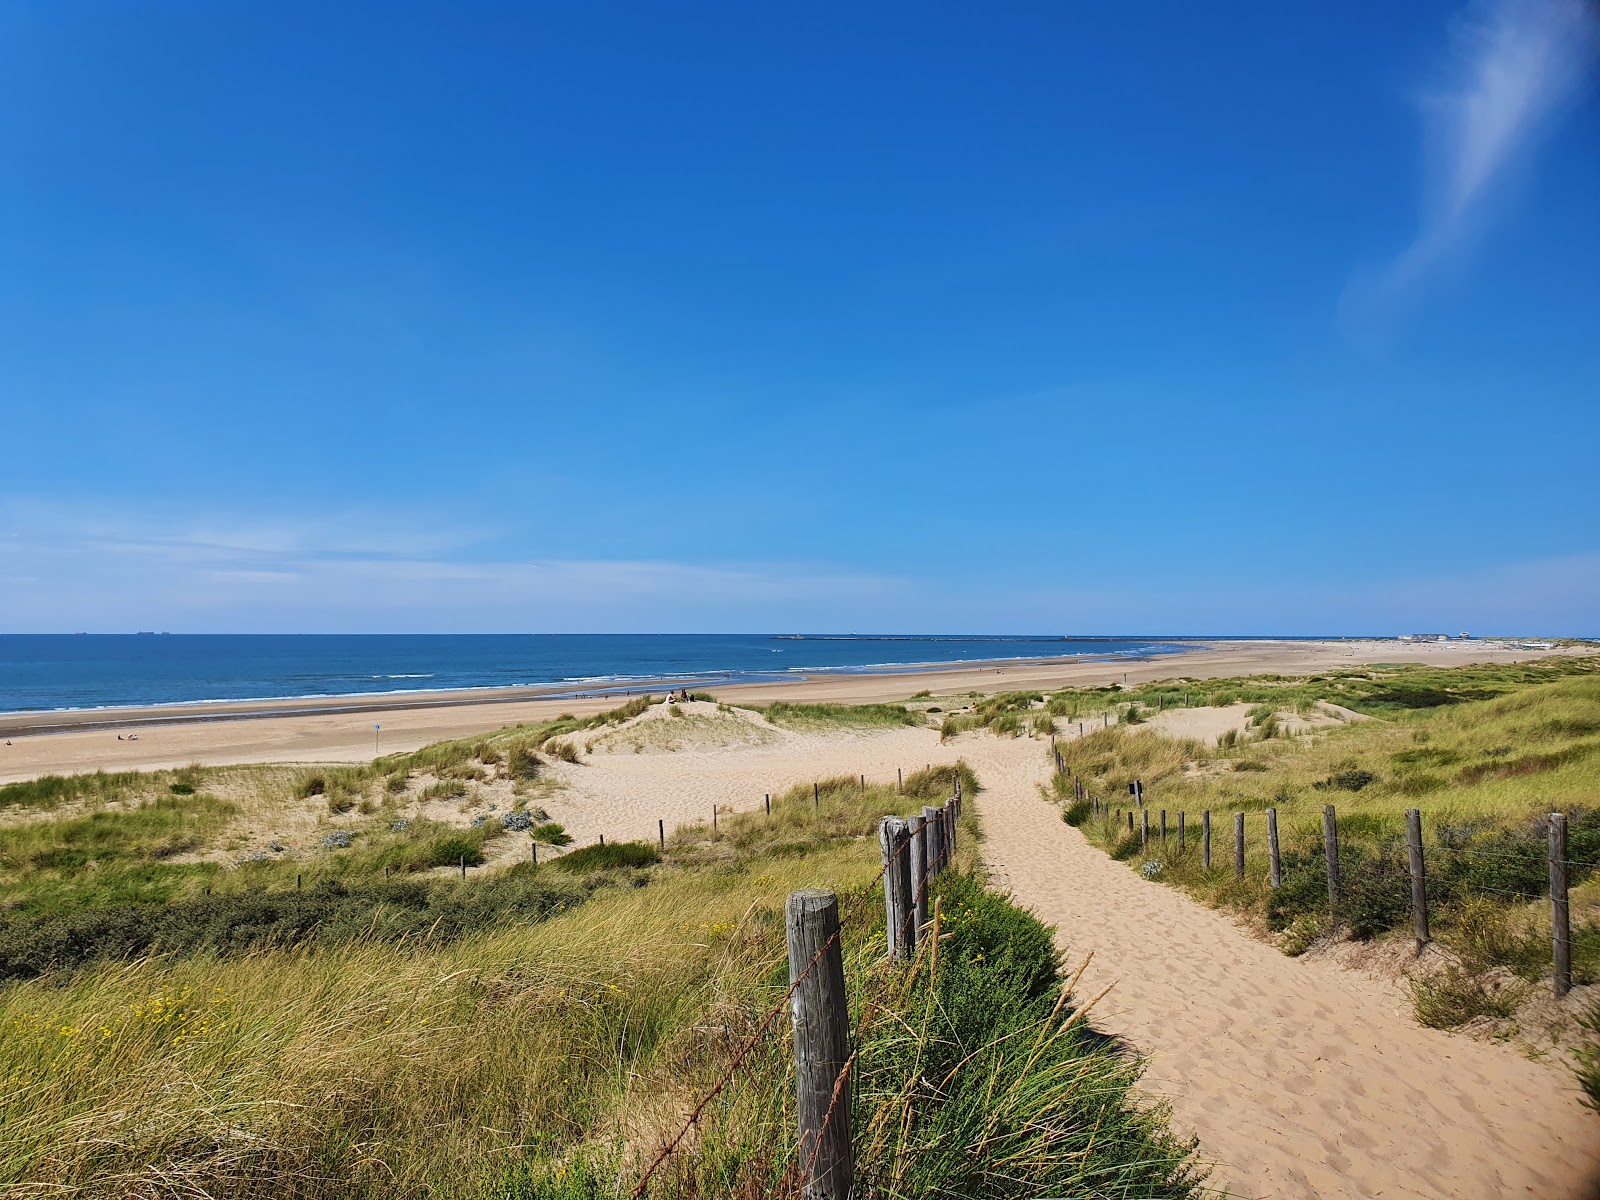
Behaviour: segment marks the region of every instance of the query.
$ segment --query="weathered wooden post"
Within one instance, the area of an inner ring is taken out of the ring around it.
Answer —
[[[880,846],[883,859],[889,957],[909,960],[915,945],[914,909],[911,903],[911,867],[909,849],[909,831],[905,819],[887,815],[879,823]]]
[[[1130,809],[1127,814],[1127,827],[1130,834],[1134,833],[1134,821],[1133,810]]]
[[[1425,869],[1420,814],[1419,809],[1411,808],[1405,812],[1410,866],[1412,911],[1417,953],[1419,956],[1430,939],[1426,899]]]
[[[714,803],[713,810],[713,838],[716,838],[718,831],[718,818],[717,807]],[[602,845],[603,843],[603,834],[602,836]]]
[[[1271,887],[1275,889],[1281,885],[1281,862],[1276,808],[1266,809],[1269,849],[1269,874]]]
[[[1179,848],[1180,852],[1186,851],[1186,819],[1185,814],[1181,809],[1178,818],[1178,826]]]
[[[1160,835],[1163,846],[1165,845],[1167,838],[1167,811],[1163,809],[1160,812]]]
[[[829,890],[801,890],[788,896],[786,918],[797,1090],[798,1140],[797,1152],[804,1174],[802,1184],[805,1200],[849,1200],[853,1188],[854,1162],[851,1135],[851,1099],[849,1018],[842,959],[837,896]]]
[[[1562,998],[1570,991],[1572,982],[1570,916],[1568,889],[1567,820],[1565,813],[1551,813],[1549,819],[1549,866],[1553,936],[1554,991],[1557,998]]]
[[[296,887],[297,891],[301,890],[302,884],[302,876],[299,874],[297,874],[296,879]]]
[[[533,865],[537,865],[537,842],[530,840],[530,860]]]
[[[927,837],[926,822],[919,816],[915,815],[908,819],[910,834],[910,849],[909,856],[911,868],[912,899],[914,918],[914,940],[920,940],[922,928],[927,924],[928,916],[927,891],[928,880],[927,861]]]
[[[1203,810],[1202,819],[1203,854],[1203,868],[1208,872],[1211,868],[1211,816],[1209,810]]]
[[[897,787],[899,794],[904,795],[904,787],[903,768],[897,766]]]
[[[1325,805],[1323,811],[1325,854],[1327,862],[1327,881],[1330,913],[1335,912],[1339,903],[1340,884],[1336,814],[1335,805]]]
[[[941,810],[925,805],[921,810],[927,837],[926,854],[926,865],[927,873],[930,878],[939,875],[943,864],[943,843],[941,823]]]
[[[1146,809],[1141,810],[1141,847],[1147,849],[1148,847],[1150,828],[1149,811]]]
[[[466,880],[466,866],[464,856],[463,854],[459,859],[459,865],[462,879]]]
[[[860,789],[864,794],[865,788],[865,778],[864,774],[860,774]]]
[[[953,859],[956,848],[957,836],[957,810],[958,802],[955,798],[951,798],[944,804],[944,820],[943,824],[944,838],[944,853],[947,866]]]
[[[605,837],[604,833],[599,833],[599,845],[604,846],[605,844]],[[714,826],[715,824],[715,806],[714,808]]]
[[[664,819],[658,819],[658,834],[660,846],[663,850],[665,846]]]
[[[770,793],[766,793],[764,802],[765,804],[765,813],[769,818],[771,814],[771,798]]]
[[[1238,811],[1234,816],[1235,854],[1235,863],[1236,875],[1239,879],[1243,879],[1245,874],[1245,827],[1244,813]]]
[[[819,783],[814,781],[814,807],[820,807],[820,787]]]

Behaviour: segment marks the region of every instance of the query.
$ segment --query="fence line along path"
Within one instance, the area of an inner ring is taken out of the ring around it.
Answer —
[[[1562,1200],[1594,1197],[1600,1177],[1600,1118],[1582,1106],[1574,1077],[1561,1065],[1529,1062],[1513,1048],[1419,1027],[1397,987],[1325,961],[1292,959],[1169,886],[1152,882],[1093,847],[1038,796],[1052,762],[1028,742],[980,739],[960,746],[985,788],[973,803],[986,837],[982,851],[998,883],[1058,929],[1058,942],[1074,959],[1095,953],[1082,985],[1090,995],[1114,981],[1114,990],[1096,1007],[1095,1024],[1151,1058],[1144,1088],[1171,1099],[1177,1130],[1200,1135],[1202,1154],[1217,1164],[1215,1181],[1245,1197],[1437,1199],[1516,1197]]]

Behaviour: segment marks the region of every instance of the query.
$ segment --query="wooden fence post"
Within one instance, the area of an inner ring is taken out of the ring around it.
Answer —
[[[460,856],[459,862],[461,877],[464,881],[466,878],[466,867],[464,856]]]
[[[946,864],[953,860],[957,839],[957,808],[958,802],[954,797],[947,800],[944,806],[943,831],[944,837],[944,852]]]
[[[1244,812],[1235,812],[1234,817],[1235,851],[1235,865],[1236,875],[1239,879],[1243,879],[1245,874],[1245,829]]]
[[[1167,811],[1163,809],[1160,812],[1160,831],[1161,841],[1164,847],[1167,839]]]
[[[851,1135],[851,1099],[849,1018],[842,959],[837,896],[829,890],[801,890],[788,896],[786,918],[797,1090],[798,1140],[797,1152],[804,1174],[802,1185],[807,1200],[848,1200],[854,1183],[854,1162]]]
[[[1412,912],[1417,954],[1421,954],[1426,944],[1430,940],[1426,899],[1425,872],[1420,814],[1419,809],[1411,808],[1405,812],[1410,866]]]
[[[1178,826],[1179,846],[1180,852],[1186,851],[1186,819],[1185,814],[1181,809],[1178,818]]]
[[[716,838],[718,830],[718,820],[717,807],[714,803],[713,810],[713,838]],[[602,836],[602,845],[603,843],[603,834]]]
[[[658,819],[658,834],[660,846],[663,850],[665,846],[664,819]]]
[[[926,925],[928,917],[927,894],[928,873],[927,868],[927,834],[925,821],[919,816],[913,815],[908,821],[910,833],[910,860],[914,932],[913,940],[920,940],[922,928]]]
[[[530,840],[530,860],[533,865],[537,865],[537,842]]]
[[[1325,805],[1323,811],[1323,825],[1325,852],[1327,863],[1327,881],[1330,913],[1335,912],[1339,903],[1340,885],[1336,812],[1334,805]]]
[[[939,874],[943,865],[943,842],[940,815],[940,810],[930,806],[924,806],[921,810],[927,837],[926,852],[926,870],[930,878]]]
[[[1148,849],[1150,824],[1149,817],[1149,812],[1146,808],[1141,811],[1141,849]]]
[[[897,787],[899,794],[904,795],[904,789],[903,768],[897,766]]]
[[[814,807],[820,807],[820,796],[819,783],[814,781]]]
[[[1275,889],[1281,885],[1281,862],[1276,808],[1270,808],[1266,811],[1268,830],[1269,854],[1269,874],[1271,887]]]
[[[1134,832],[1134,823],[1133,810],[1130,809],[1127,814],[1127,823],[1128,831],[1130,834]]]
[[[771,813],[771,797],[769,792],[765,796],[765,811],[767,816],[770,817]]]
[[[1552,913],[1554,992],[1559,1000],[1570,991],[1572,979],[1570,935],[1570,914],[1568,890],[1567,833],[1567,818],[1565,813],[1551,813],[1549,819],[1549,866]]]
[[[865,778],[864,774],[860,774],[860,789],[864,794],[865,788]]]
[[[1203,853],[1203,868],[1208,872],[1211,868],[1211,815],[1209,810],[1203,810],[1202,821]]]
[[[904,818],[886,816],[880,821],[879,834],[884,866],[884,877],[889,957],[904,960],[910,958],[915,944],[915,930],[913,926],[913,907],[910,902],[911,882],[908,827]]]

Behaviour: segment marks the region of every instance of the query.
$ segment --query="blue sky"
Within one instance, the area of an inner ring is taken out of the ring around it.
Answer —
[[[1307,633],[1453,630],[1600,634],[1600,98],[1595,11],[1576,0],[1445,3],[890,6],[76,3],[0,3],[0,631],[814,630]]]

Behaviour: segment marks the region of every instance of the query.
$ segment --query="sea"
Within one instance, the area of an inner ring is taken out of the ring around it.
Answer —
[[[0,635],[0,712],[55,711],[172,704],[375,695],[527,686],[544,694],[620,693],[650,683],[687,686],[776,681],[804,674],[892,672],[932,663],[997,662],[1058,657],[1109,660],[1180,653],[1201,643],[1181,639],[1039,636],[806,635],[802,634],[204,635],[150,634]]]

